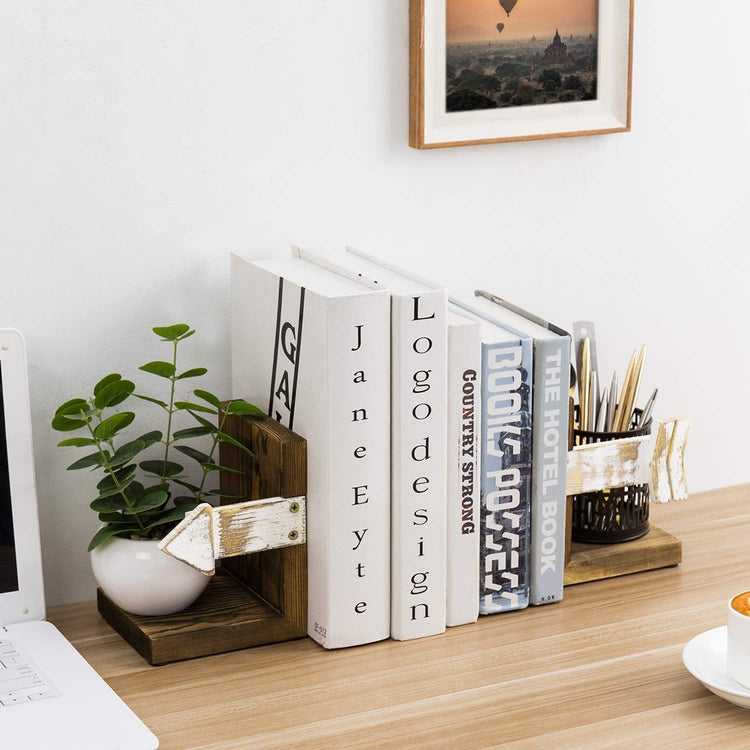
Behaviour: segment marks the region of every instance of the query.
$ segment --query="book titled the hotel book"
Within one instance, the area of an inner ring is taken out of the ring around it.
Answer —
[[[375,258],[348,247],[347,252],[329,256],[303,252],[303,256],[336,273],[350,275],[354,278],[371,280],[387,290],[391,299],[391,464],[392,480],[391,585],[391,638],[405,640],[444,632],[446,625],[446,428],[447,381],[446,290],[432,288]]]
[[[268,408],[268,414],[307,439],[308,634],[325,648],[345,647],[385,639],[390,635],[390,419],[390,296],[364,281],[356,281],[332,274],[298,257],[278,257],[248,261],[233,255],[231,268],[232,394]]]

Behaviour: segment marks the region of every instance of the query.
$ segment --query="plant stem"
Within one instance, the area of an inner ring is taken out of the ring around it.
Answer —
[[[166,434],[165,447],[162,475],[160,485],[161,489],[165,490],[167,483],[166,474],[169,450],[172,440],[171,432],[172,418],[174,411],[174,407],[175,385],[177,377],[177,345],[179,340],[173,341],[173,359],[172,363],[174,368],[174,372],[170,378],[170,397],[168,411],[168,418]]]
[[[105,442],[97,438],[91,426],[91,420],[84,418],[88,429],[92,437],[96,442],[96,446],[102,461],[102,465],[105,470],[110,476],[121,497],[122,497],[129,509],[133,509],[134,505],[127,496],[125,489],[121,487],[114,471],[110,464],[106,453],[102,447]],[[137,513],[133,513],[132,515],[141,530],[145,532],[145,528]],[[99,411],[96,416],[98,416],[101,423],[101,412]],[[111,446],[114,451],[114,445]]]
[[[217,431],[213,434],[213,440],[211,448],[209,452],[209,463],[213,463],[213,457],[216,447],[219,442],[219,435],[223,428],[224,423],[228,416],[229,412],[220,408],[218,411],[219,422]],[[197,500],[201,500],[203,496],[203,488],[209,472],[207,467],[203,466],[203,472],[198,490],[195,496]]]

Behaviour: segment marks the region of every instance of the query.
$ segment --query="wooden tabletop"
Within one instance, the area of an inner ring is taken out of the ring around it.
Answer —
[[[567,587],[563,603],[486,617],[475,624],[449,629],[445,634],[406,642],[387,641],[346,650],[326,651],[307,639],[152,668],[99,618],[93,603],[54,608],[48,616],[161,740],[160,748],[332,748],[336,747],[461,748],[512,746],[534,748],[747,748],[750,744],[750,713],[711,694],[685,670],[680,655],[685,644],[699,633],[725,623],[725,603],[732,594],[750,587],[750,487],[746,485],[694,496],[679,504],[652,507],[652,520],[683,541],[683,563],[677,567]]]

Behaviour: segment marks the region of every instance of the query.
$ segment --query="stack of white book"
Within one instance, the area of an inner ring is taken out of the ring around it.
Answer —
[[[562,331],[488,299],[448,300],[448,290],[351,249],[335,256],[322,256],[294,248],[291,257],[250,260],[232,257],[232,394],[266,406],[269,414],[308,439],[308,633],[325,648],[338,648],[389,638],[403,640],[442,633],[446,627],[475,622],[479,615],[562,599],[568,397],[569,337]],[[536,409],[547,428],[530,429]]]

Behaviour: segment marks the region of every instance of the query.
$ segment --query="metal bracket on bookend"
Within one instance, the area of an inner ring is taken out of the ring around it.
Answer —
[[[301,544],[306,541],[306,508],[305,495],[289,498],[276,497],[215,507],[204,502],[189,513],[158,545],[161,550],[208,576],[215,575],[215,560],[239,555]]]
[[[660,503],[686,499],[687,493],[684,458],[685,447],[692,419],[687,417],[678,417],[658,421],[658,427],[655,435],[648,435],[577,446],[568,452],[566,495],[572,495],[637,484],[650,484],[650,501]]]

